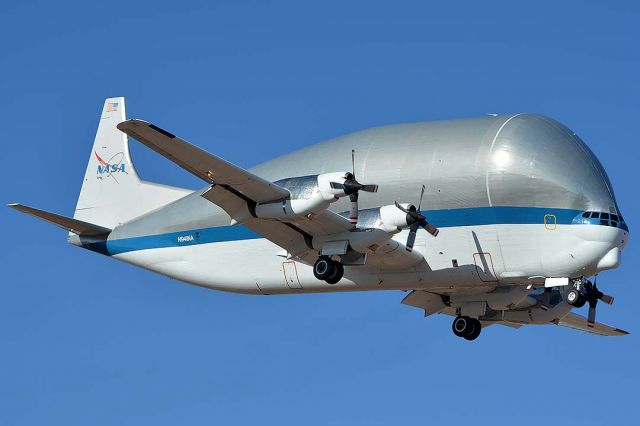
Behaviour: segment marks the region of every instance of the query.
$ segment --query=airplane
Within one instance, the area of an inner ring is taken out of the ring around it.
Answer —
[[[478,118],[399,124],[368,129],[304,148],[246,170],[200,148],[154,124],[142,120],[126,118],[124,97],[106,98],[73,218],[16,203],[8,206],[66,229],[69,243],[190,284],[230,292],[261,295],[392,290],[407,293],[400,303],[423,310],[426,317],[437,313],[452,316],[452,333],[468,341],[478,338],[482,329],[495,324],[515,328],[530,324],[555,324],[598,335],[626,335],[627,331],[596,322],[596,303],[613,303],[613,297],[600,291],[593,276],[620,265],[621,253],[629,239],[629,229],[622,216],[606,172],[591,150],[574,132],[553,119],[533,114],[492,115]],[[140,180],[132,162],[128,148],[129,136],[206,182],[206,187],[194,191]],[[589,304],[587,318],[572,311]]]

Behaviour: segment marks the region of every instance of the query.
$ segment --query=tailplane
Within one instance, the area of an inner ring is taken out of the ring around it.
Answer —
[[[94,143],[90,155],[82,186],[73,218],[79,221],[94,224],[100,227],[112,229],[118,225],[150,211],[174,201],[192,192],[189,190],[143,181],[138,177],[130,157],[127,135],[116,128],[117,124],[126,120],[124,96],[105,100]]]
[[[111,231],[111,229],[103,227],[82,221],[31,207],[21,204],[16,203],[10,204],[8,206],[24,213],[29,214],[65,229],[70,232],[82,237],[93,237],[97,238],[101,237],[106,238]]]

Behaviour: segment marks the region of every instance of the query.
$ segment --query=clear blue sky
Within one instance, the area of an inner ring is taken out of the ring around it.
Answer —
[[[617,297],[614,307],[601,306],[598,319],[632,331],[626,338],[600,338],[556,327],[490,328],[473,344],[452,336],[449,317],[422,318],[420,311],[401,305],[402,292],[263,297],[228,294],[192,287],[65,244],[65,232],[5,208],[0,211],[4,242],[0,249],[3,274],[0,299],[0,425],[168,425],[303,424],[307,425],[494,424],[538,425],[544,422],[590,425],[624,423],[638,417],[639,339],[638,239],[632,235],[640,225],[638,193],[639,74],[640,9],[637,2],[557,1],[515,2],[307,2],[76,2],[37,1],[4,3],[0,23],[0,76],[3,180],[0,200],[5,203],[17,201],[72,215],[104,97],[126,96],[129,116],[148,119],[240,165],[247,166],[338,135],[381,124],[483,115],[487,113],[536,112],[551,116],[570,126],[588,143],[606,167],[632,234],[620,269],[600,274],[600,286]],[[197,189],[203,183],[134,143],[133,157],[143,178]]]

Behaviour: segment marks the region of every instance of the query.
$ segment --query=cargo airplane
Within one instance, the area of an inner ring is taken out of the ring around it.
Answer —
[[[425,317],[437,313],[453,316],[452,333],[467,340],[477,339],[482,329],[495,324],[516,328],[529,324],[556,324],[599,335],[622,335],[628,332],[595,321],[597,301],[611,304],[614,298],[599,291],[594,278],[599,272],[617,267],[630,233],[618,207],[611,184],[599,160],[575,133],[556,121],[540,115],[522,114],[383,126],[361,131],[296,151],[247,170],[230,163],[149,122],[126,118],[124,97],[106,99],[73,218],[18,204],[9,206],[67,229],[69,243],[185,282],[212,289],[257,295],[386,290],[405,291],[403,304],[424,310]],[[138,177],[130,157],[127,137],[135,139],[204,181],[207,186],[195,191],[143,181]],[[571,312],[588,303],[587,318]]]

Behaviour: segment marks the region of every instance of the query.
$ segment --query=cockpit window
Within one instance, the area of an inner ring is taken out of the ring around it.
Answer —
[[[621,215],[605,212],[599,212],[587,211],[580,214],[574,218],[572,223],[577,224],[592,224],[605,226],[609,226],[619,228],[628,231],[628,228]]]

